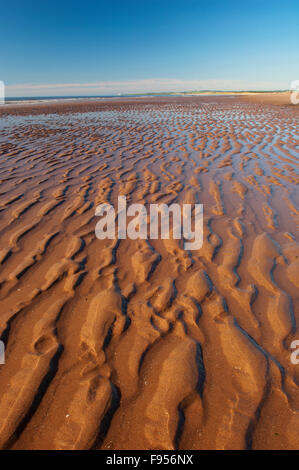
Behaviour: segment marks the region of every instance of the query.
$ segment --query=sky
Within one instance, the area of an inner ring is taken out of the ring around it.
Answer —
[[[1,4],[0,27],[0,78],[5,84],[7,97],[42,96],[108,95],[122,93],[134,93],[203,90],[256,90],[289,89],[291,82],[299,79],[299,0],[181,0],[87,0],[83,1],[71,0],[11,0]]]

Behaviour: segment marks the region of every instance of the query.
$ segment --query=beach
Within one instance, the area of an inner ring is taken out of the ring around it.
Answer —
[[[198,449],[299,449],[299,365],[291,362],[292,342],[299,339],[298,154],[298,128],[299,106],[290,105],[289,94],[260,94],[255,95],[134,97],[0,106],[0,338],[5,345],[5,364],[0,365],[0,449],[105,449],[189,450]],[[128,204],[203,204],[203,246],[197,250],[186,250],[180,239],[98,239],[95,234],[97,205],[107,203],[116,205],[119,194],[126,196]]]

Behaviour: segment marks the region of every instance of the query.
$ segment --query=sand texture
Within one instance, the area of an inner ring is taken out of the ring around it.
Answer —
[[[299,365],[292,364],[290,343],[299,338],[298,161],[298,107],[253,103],[234,97],[176,97],[33,106],[3,107],[0,118],[0,336],[6,347],[6,363],[0,366],[0,449],[295,449],[299,447]],[[115,204],[119,194],[126,195],[128,203],[204,203],[204,242],[201,250],[187,251],[183,249],[181,240],[98,240],[95,236],[95,206],[104,202]]]

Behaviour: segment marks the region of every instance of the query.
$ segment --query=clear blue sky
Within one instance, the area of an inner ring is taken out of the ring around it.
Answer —
[[[107,94],[134,90],[139,91],[212,88],[216,89],[253,88],[288,88],[291,81],[299,78],[299,0],[196,0],[97,0],[73,1],[65,0],[10,0],[1,3],[0,30],[1,47],[0,60],[0,79],[5,82],[8,96],[63,94]]]

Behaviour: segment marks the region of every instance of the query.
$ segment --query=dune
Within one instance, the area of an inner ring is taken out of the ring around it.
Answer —
[[[298,179],[298,128],[299,106],[286,106],[285,95],[277,101],[245,96],[171,96],[5,106],[0,107],[0,339],[5,343],[5,364],[0,365],[0,449],[200,449],[295,449],[299,447],[299,366],[291,362],[291,342],[299,339],[299,265],[298,226],[299,204]],[[97,204],[106,203],[116,205],[119,194],[126,195],[128,203],[204,204],[204,242],[199,250],[185,250],[180,239],[97,239],[95,233]]]

